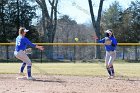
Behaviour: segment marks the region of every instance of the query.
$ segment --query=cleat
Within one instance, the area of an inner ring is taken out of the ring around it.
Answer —
[[[111,79],[115,78],[113,77],[115,76],[111,76]]]
[[[27,77],[27,80],[37,80],[35,78],[31,77]]]
[[[109,76],[108,79],[111,79],[111,76]]]
[[[113,76],[109,76],[108,79],[113,79],[115,77]]]

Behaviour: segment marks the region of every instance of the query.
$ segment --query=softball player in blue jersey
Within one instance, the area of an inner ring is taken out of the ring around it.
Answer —
[[[106,52],[105,60],[106,68],[109,74],[109,77],[107,78],[111,79],[114,78],[114,71],[113,62],[116,57],[116,51],[117,41],[113,34],[112,30],[110,29],[106,31],[105,32],[105,36],[106,34],[105,38],[104,38],[100,40],[99,39],[99,43],[104,43]]]
[[[16,57],[17,58],[21,60],[22,61],[23,61],[22,65],[20,69],[20,74],[25,74],[23,72],[26,65],[27,65],[27,79],[32,80],[36,79],[32,77],[31,73],[31,69],[32,65],[31,61],[25,52],[27,46],[32,46],[30,47],[41,49],[39,50],[43,50],[45,49],[41,46],[36,45],[30,42],[28,38],[25,37],[26,33],[27,32],[30,30],[26,30],[24,27],[20,27],[19,32],[19,34],[16,39],[16,44],[14,54]]]

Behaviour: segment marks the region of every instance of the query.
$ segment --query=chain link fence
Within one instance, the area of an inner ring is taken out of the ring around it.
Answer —
[[[84,46],[80,45],[68,46],[70,45],[65,46],[59,45],[54,45],[53,48],[52,56],[53,60],[49,60],[47,57],[47,48],[43,51],[38,50],[33,48],[31,54],[28,54],[28,55],[33,62],[76,62],[74,61],[83,62],[89,62],[95,59],[95,46],[88,45]],[[130,61],[139,61],[140,59],[140,47],[139,45],[135,45],[127,46],[123,45],[119,46],[118,46],[116,51],[117,53],[116,59],[118,59]],[[15,58],[14,53],[14,46],[10,45],[0,45],[0,62],[19,62],[19,60]],[[104,59],[105,57],[105,51],[104,46],[100,46],[101,48],[101,58]]]

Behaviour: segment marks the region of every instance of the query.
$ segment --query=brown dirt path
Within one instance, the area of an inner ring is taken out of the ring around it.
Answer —
[[[52,75],[33,75],[35,76],[37,80],[36,81],[22,80],[18,80],[16,79],[17,75],[15,74],[0,74],[0,93],[140,93],[140,78],[136,78],[126,79],[119,77],[118,77],[114,79],[108,79],[105,77],[92,77],[88,76],[86,77],[74,76],[70,76]]]

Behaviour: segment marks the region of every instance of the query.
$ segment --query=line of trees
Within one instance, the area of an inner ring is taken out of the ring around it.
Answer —
[[[37,17],[36,14],[36,6],[31,6],[27,0],[1,0],[0,5],[0,35],[1,39],[0,37],[0,42],[12,42],[14,40],[18,33],[18,30],[20,26],[24,26],[29,29],[31,30],[30,34],[31,33],[33,33],[33,36],[39,34],[35,31],[32,31],[33,30],[35,29],[34,26],[32,28],[32,19]],[[34,39],[35,38],[30,38],[34,41],[37,41],[38,38]]]
[[[109,9],[108,9],[103,12],[102,19],[101,27],[103,30],[109,28],[113,29],[114,32],[116,37],[118,40],[118,42],[124,42],[122,43],[129,42],[138,43],[140,40],[140,3],[139,1],[131,2],[131,5],[125,10],[123,10],[121,6],[120,7],[119,2],[116,1],[110,5]]]

